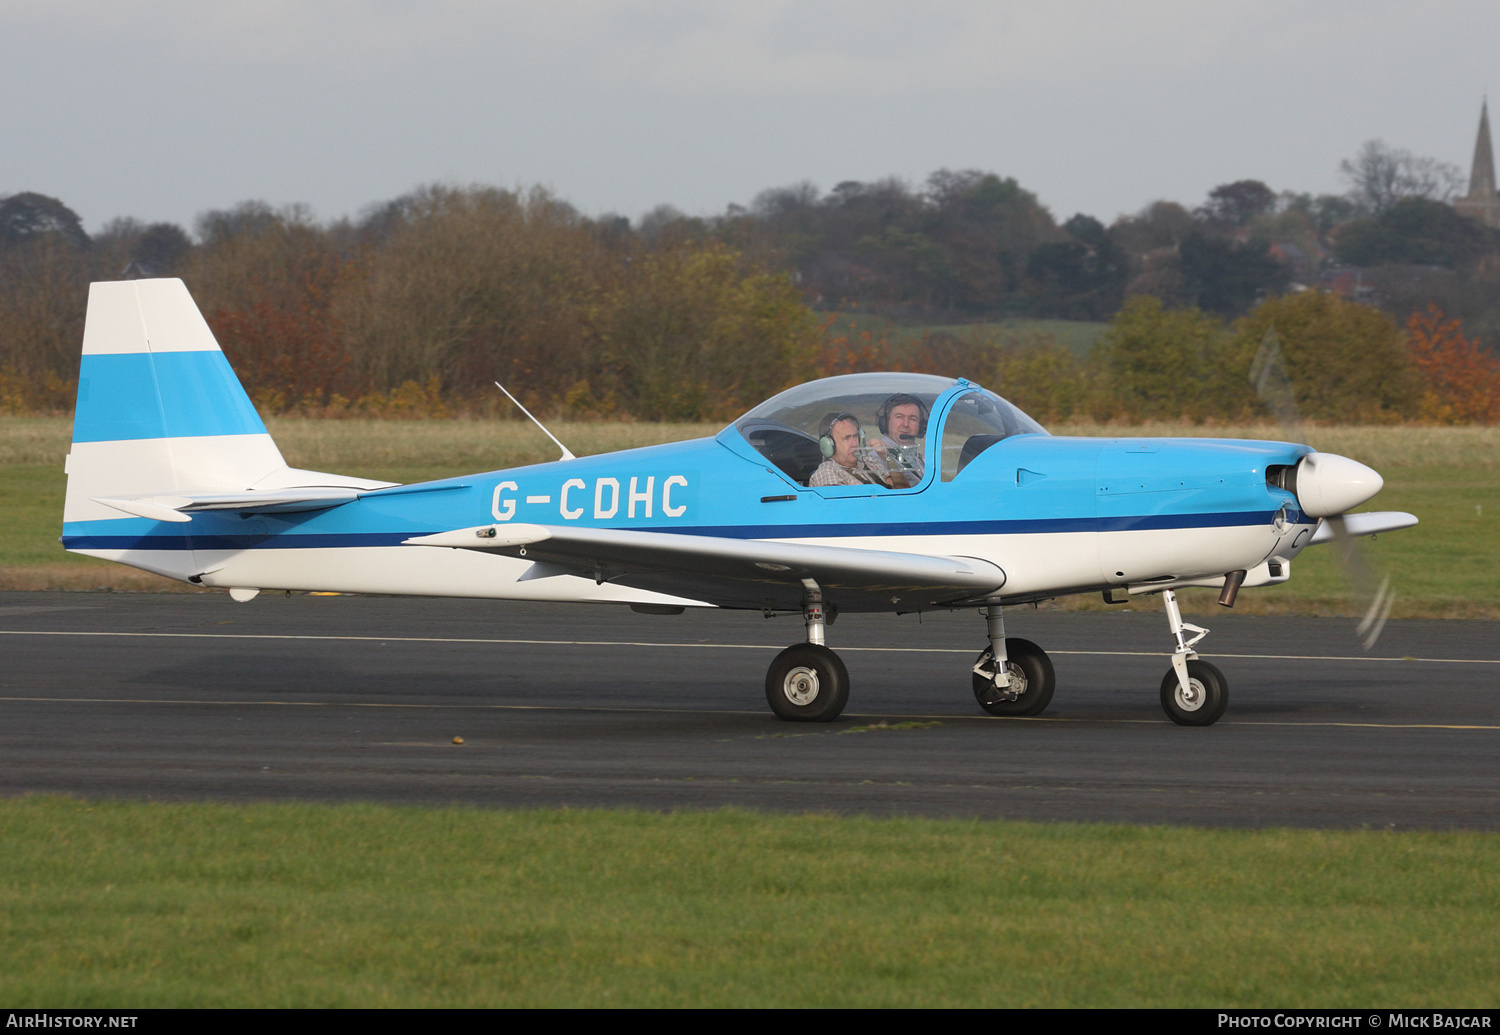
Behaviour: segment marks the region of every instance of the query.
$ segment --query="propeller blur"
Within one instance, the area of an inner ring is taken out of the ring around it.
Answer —
[[[1379,574],[1360,548],[1356,537],[1383,531],[1356,531],[1367,515],[1351,516],[1346,512],[1372,498],[1383,486],[1383,479],[1372,469],[1348,458],[1330,454],[1311,454],[1300,463],[1291,485],[1308,515],[1324,519],[1313,542],[1336,541],[1335,560],[1365,611],[1355,631],[1365,652],[1373,648],[1384,628],[1396,597],[1389,577]],[[1306,442],[1305,424],[1286,365],[1275,326],[1268,326],[1251,365],[1250,379],[1257,393],[1288,437]]]

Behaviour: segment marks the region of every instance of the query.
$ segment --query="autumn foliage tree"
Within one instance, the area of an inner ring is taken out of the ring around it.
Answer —
[[[662,419],[728,419],[779,391],[814,376],[814,363],[820,324],[786,275],[745,268],[740,255],[723,245],[683,246],[658,249],[633,261],[629,274],[601,300],[596,330],[601,347],[594,365],[598,384],[627,411]]]
[[[1308,419],[1351,424],[1400,422],[1416,415],[1416,383],[1408,357],[1405,340],[1398,325],[1380,310],[1324,292],[1310,291],[1265,300],[1233,325],[1233,338],[1224,356],[1224,367],[1234,383],[1249,393],[1249,373],[1253,358],[1268,329],[1275,327],[1286,367],[1301,414]]]
[[[1500,423],[1500,360],[1480,348],[1479,342],[1464,337],[1460,320],[1447,318],[1436,306],[1429,306],[1425,313],[1413,313],[1408,320],[1408,352],[1411,362],[1422,381],[1417,412],[1422,419],[1442,423]]]
[[[812,374],[820,326],[786,273],[768,271],[724,244],[663,235],[653,242],[616,234],[608,223],[590,221],[544,191],[513,192],[487,188],[429,188],[400,201],[363,252],[360,268],[335,305],[355,367],[375,390],[389,391],[410,380],[436,375],[450,398],[498,397],[491,382],[499,379],[531,406],[582,416],[685,420],[726,418]]]
[[[200,243],[182,273],[226,355],[254,400],[267,411],[314,410],[327,405],[335,396],[356,394],[361,386],[351,373],[352,359],[335,306],[339,291],[355,274],[353,256],[335,246],[329,235],[298,209],[275,211],[254,201],[226,211],[208,213],[199,220]]]
[[[1169,308],[1153,295],[1136,295],[1125,302],[1096,348],[1106,390],[1095,406],[1098,416],[1161,419],[1201,419],[1226,415],[1214,389],[1223,379],[1224,329],[1219,319],[1196,308]]]

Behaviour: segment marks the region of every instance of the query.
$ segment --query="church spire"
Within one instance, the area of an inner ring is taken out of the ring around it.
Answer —
[[[1475,200],[1492,197],[1496,192],[1496,182],[1493,151],[1487,112],[1487,98],[1482,104],[1481,115],[1472,168],[1468,198]]]
[[[1454,207],[1460,213],[1475,219],[1491,227],[1500,228],[1500,194],[1497,194],[1494,156],[1488,119],[1486,99],[1482,104],[1478,135],[1476,141],[1468,194],[1454,201]]]

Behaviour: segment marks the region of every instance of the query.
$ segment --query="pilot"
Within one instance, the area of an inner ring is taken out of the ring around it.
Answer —
[[[927,418],[927,410],[920,400],[910,394],[899,393],[889,397],[877,412],[877,422],[883,437],[872,445],[888,469],[888,481],[896,488],[914,487],[921,483],[925,474],[925,437]]]
[[[858,420],[851,412],[829,413],[820,423],[819,442],[825,459],[809,478],[808,486],[821,487],[870,484],[891,487],[890,476],[879,455],[870,456],[869,451],[862,448],[863,434]]]

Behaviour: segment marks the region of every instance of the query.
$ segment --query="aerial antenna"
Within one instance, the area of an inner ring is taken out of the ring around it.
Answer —
[[[578,458],[559,440],[522,404],[499,382],[495,381],[496,386],[539,428],[558,446],[562,453],[561,461],[569,461]]]

